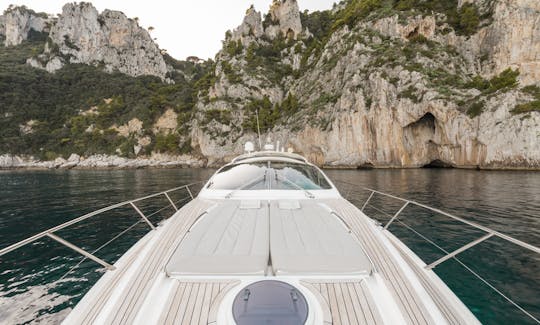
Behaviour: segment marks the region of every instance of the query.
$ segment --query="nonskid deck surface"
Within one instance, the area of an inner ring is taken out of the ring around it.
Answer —
[[[163,325],[182,324],[199,324],[203,325],[216,323],[217,315],[219,304],[230,289],[241,282],[239,281],[217,281],[195,282],[187,282],[175,281],[173,291],[171,289],[167,302],[164,306],[158,323]]]
[[[381,312],[377,307],[370,292],[364,280],[349,280],[336,281],[320,280],[305,280],[300,283],[316,295],[323,308],[324,318],[325,324],[383,324]]]
[[[427,294],[448,324],[462,324],[479,323],[469,311],[455,295],[451,294],[442,282],[431,272],[426,272],[422,267],[421,262],[415,261],[404,252],[404,245],[395,246],[399,256],[391,253],[389,247],[383,244],[380,239],[373,223],[367,218],[351,203],[343,199],[326,200],[326,203],[346,221],[357,235],[378,270],[385,281],[407,322],[411,324],[430,324],[434,322],[421,295]],[[397,264],[400,258],[410,270],[405,270]],[[412,281],[420,281],[421,285],[413,286]],[[412,271],[414,275],[408,274],[407,271]]]
[[[216,208],[217,201],[195,199],[180,210],[161,227],[144,238],[116,263],[117,269],[106,273],[98,283],[84,298],[66,320],[67,324],[209,324],[216,322],[219,305],[229,291],[242,282],[236,277],[220,277],[203,279],[174,278],[167,275],[166,266],[199,217],[212,207]],[[452,324],[466,324],[477,322],[459,301],[442,290],[440,284],[424,274],[415,261],[408,259],[406,254],[395,247],[372,222],[348,201],[341,199],[319,200],[336,213],[356,237],[374,265],[374,275],[362,275],[352,274],[350,279],[333,279],[322,276],[298,276],[299,283],[316,296],[325,314],[324,324],[381,324],[385,318],[383,307],[386,303],[369,283],[376,276],[382,278],[401,315],[402,322],[410,324],[436,324],[442,320]],[[279,279],[271,274],[267,274],[268,278]]]

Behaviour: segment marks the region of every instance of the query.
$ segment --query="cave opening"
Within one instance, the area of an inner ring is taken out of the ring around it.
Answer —
[[[449,168],[453,168],[455,167],[451,164],[443,161],[439,159],[436,159],[423,166],[421,167],[424,168],[432,169]]]
[[[406,38],[410,40],[411,39],[415,38],[419,36],[419,28],[417,27],[407,35]]]
[[[369,170],[374,169],[375,166],[371,163],[368,162],[361,165],[359,165],[355,168],[358,170]]]
[[[420,119],[415,122],[416,123],[411,124],[411,126],[425,126],[429,128],[434,132],[436,127],[435,122],[436,122],[436,118],[435,117],[432,113],[428,112],[427,113],[423,115]]]
[[[289,28],[286,34],[286,36],[287,40],[291,41],[292,40],[295,38],[295,32],[290,28]]]

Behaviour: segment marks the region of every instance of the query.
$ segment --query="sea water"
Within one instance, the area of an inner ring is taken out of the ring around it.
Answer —
[[[540,247],[540,172],[483,171],[448,169],[419,169],[414,170],[328,170],[327,174],[333,179],[343,195],[359,207],[363,206],[370,193],[366,188],[375,189],[429,205]],[[137,170],[5,171],[0,171],[0,248],[89,212],[109,205],[187,184],[206,180],[214,171],[207,169],[143,169]],[[97,265],[46,237],[0,258],[0,324],[59,323],[105,271]],[[540,314],[540,256],[497,238],[490,239],[458,255],[459,261],[451,259],[436,267],[435,271],[483,323],[494,324],[535,323],[495,292],[489,284],[538,318]],[[388,228],[405,243],[427,264],[484,235],[482,231],[410,204]],[[113,264],[130,247],[150,230],[148,225],[142,221],[135,210],[128,206],[89,219],[55,234]],[[363,212],[385,225],[404,202],[374,195]],[[164,196],[139,203],[140,208],[156,224],[170,216],[173,210]],[[189,194],[185,191],[171,192],[171,199],[181,205]]]

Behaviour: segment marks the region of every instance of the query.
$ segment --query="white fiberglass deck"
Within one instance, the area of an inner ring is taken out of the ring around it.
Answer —
[[[311,301],[316,301],[318,305],[313,311],[319,324],[476,324],[477,320],[431,271],[427,271],[402,247],[345,199],[299,200],[300,208],[294,203],[271,201],[243,203],[239,200],[218,200],[194,199],[161,226],[147,235],[115,264],[116,270],[108,271],[83,299],[65,321],[66,324],[212,324],[226,316],[230,300],[246,283],[266,279],[281,280],[295,283]],[[230,256],[246,257],[246,263],[228,262]],[[217,215],[225,216],[230,222],[222,224]],[[307,258],[298,263],[296,257],[307,254]],[[313,217],[314,223],[308,226],[305,220]],[[336,237],[346,238],[336,242],[329,240]],[[318,263],[326,258],[332,263]],[[217,262],[211,268],[207,265],[213,261]]]

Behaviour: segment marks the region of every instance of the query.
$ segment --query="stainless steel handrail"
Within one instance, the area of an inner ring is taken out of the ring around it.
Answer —
[[[481,243],[494,236],[515,244],[523,248],[530,250],[535,253],[540,254],[540,248],[489,228],[426,205],[418,202],[406,199],[365,187],[358,187],[371,193],[360,209],[362,212],[368,205],[390,218],[383,229],[387,230],[389,226],[392,222],[396,221],[402,224],[419,236],[442,251],[447,254],[428,265],[424,266],[427,270],[431,270],[441,264],[450,259],[457,261],[461,265],[489,287],[535,322],[540,324],[540,320],[530,313],[517,303],[503,293],[489,282],[457,258],[457,255]],[[444,249],[423,235],[401,221],[397,217],[410,205],[415,205],[445,216],[471,226],[486,233],[485,235],[451,252]],[[369,203],[376,193],[377,194],[398,200],[405,203],[400,208],[393,216],[385,212],[378,209]],[[336,183],[341,183],[352,186],[357,187],[357,185],[346,181],[337,180]],[[348,189],[349,194],[352,189]]]
[[[406,207],[412,204],[456,220],[492,235],[500,238],[532,251],[540,255],[540,248],[522,241],[520,240],[487,227],[480,225],[476,223],[429,206],[415,201],[406,199],[369,188],[363,187],[359,187],[364,190],[370,192],[370,195],[363,205],[361,211],[363,211],[375,194],[377,194],[404,202],[404,204],[394,216],[389,221],[383,228],[387,230],[391,223],[404,211]],[[358,185],[344,181],[338,180],[337,183],[341,183],[353,186],[357,186]],[[475,246],[473,245],[467,248]],[[470,245],[467,244],[463,246]]]
[[[185,198],[189,198],[193,199],[194,197],[189,187],[203,183],[205,181],[201,181],[174,188],[161,192],[135,199],[126,201],[108,206],[89,213],[51,228],[32,236],[4,248],[0,250],[0,257],[17,249],[25,246],[35,241],[45,237],[49,237],[62,244],[74,250],[87,258],[89,258],[100,264],[110,270],[114,270],[114,267],[101,259],[86,251],[68,242],[54,234],[56,232],[83,221],[106,212],[128,205],[130,205],[150,227],[153,231],[155,227],[144,214],[135,204],[135,203],[162,195],[166,197],[174,210],[177,211],[177,207],[168,194],[183,189],[187,190],[189,196]]]
[[[459,264],[494,291],[504,299],[514,306],[526,315],[537,323],[540,323],[540,320],[539,320],[529,312],[498,289],[492,284],[477,273],[455,256],[451,257]],[[408,225],[400,220],[396,221],[401,224],[408,229],[442,252],[447,254],[451,254],[446,250],[438,245],[431,240]]]

